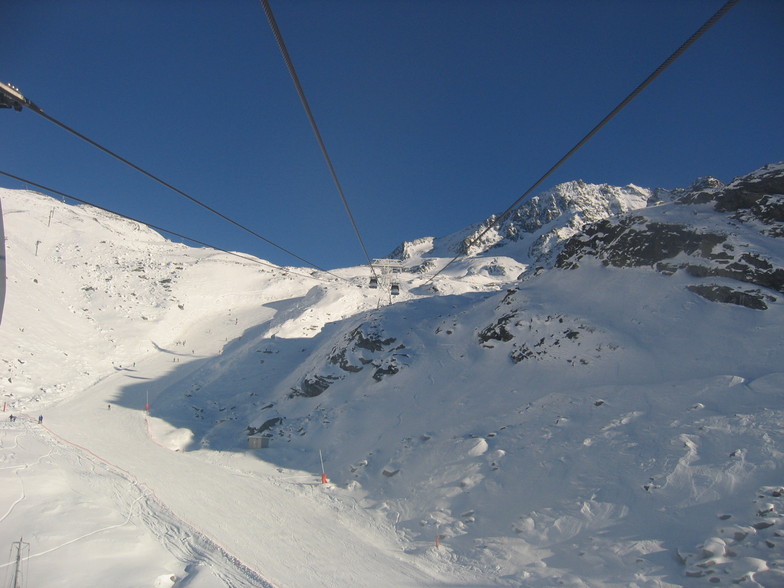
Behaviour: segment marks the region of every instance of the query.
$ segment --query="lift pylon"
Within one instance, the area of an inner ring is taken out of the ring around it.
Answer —
[[[30,544],[22,541],[21,537],[19,541],[12,543],[12,552],[14,547],[16,547],[16,555],[14,565],[14,574],[9,588],[23,588],[24,586],[25,580],[23,576],[22,565],[22,553],[24,549],[26,549],[29,557]]]

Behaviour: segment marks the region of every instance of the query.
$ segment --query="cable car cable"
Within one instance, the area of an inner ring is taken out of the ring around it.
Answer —
[[[152,229],[225,253],[239,258],[266,266],[278,271],[289,273],[303,277],[323,281],[327,281],[322,278],[304,274],[272,264],[260,259],[224,249],[178,233],[129,216],[51,188],[1,170],[0,174],[7,177],[23,183],[80,203],[85,204],[97,209],[146,226]],[[342,280],[347,281],[343,278],[329,274]]]
[[[327,273],[328,271],[270,240],[213,208],[172,185],[93,140],[89,138],[51,116],[25,97],[23,105],[51,122],[107,154],[194,203],[263,241],[268,244],[314,268]]]
[[[467,251],[491,230],[503,221],[505,217],[527,199],[532,192],[599,131],[603,127],[635,98],[692,45],[733,7],[737,4],[740,0],[729,0],[694,33],[650,75],[640,84],[571,149],[521,196],[482,231],[466,245],[465,250]],[[428,280],[424,285],[428,284],[464,254],[458,254]]]
[[[346,197],[318,127],[287,49],[268,0],[260,0],[262,4],[269,23],[297,92],[330,172],[362,250],[374,275],[376,274],[355,219],[352,213]]]

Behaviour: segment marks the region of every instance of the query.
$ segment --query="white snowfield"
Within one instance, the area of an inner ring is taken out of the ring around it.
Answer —
[[[400,273],[401,296],[368,288],[368,268],[335,269],[337,277],[301,268],[274,268],[247,258],[172,243],[137,224],[33,193],[0,189],[7,237],[8,293],[0,333],[0,542],[9,555],[0,566],[0,581],[32,587],[110,586],[115,587],[507,586],[650,587],[726,585],[784,587],[784,316],[779,293],[767,292],[767,311],[711,302],[685,289],[694,279],[680,272],[668,277],[644,268],[611,268],[585,260],[579,269],[527,273],[523,250],[553,227],[514,242],[515,259],[504,256],[504,247],[458,262],[427,288],[428,273]],[[784,247],[737,226],[735,238],[781,264]],[[425,264],[432,239],[408,247],[407,268]],[[607,188],[574,183],[555,191],[589,198]],[[271,435],[267,449],[248,450],[248,426]],[[327,386],[317,395],[302,394],[306,380]],[[321,484],[320,449],[330,484]],[[603,204],[582,204],[582,210],[604,211]]]
[[[218,354],[227,340],[237,338],[249,325],[269,322],[271,332],[289,334],[296,328],[288,323],[308,308],[308,291],[320,281],[279,279],[272,293],[261,275],[269,269],[225,254],[191,250],[121,219],[101,218],[83,234],[73,232],[68,223],[89,224],[92,215],[40,196],[3,191],[7,227],[10,288],[2,331],[38,341],[25,357],[10,359],[15,350],[5,337],[3,359],[12,374],[3,386],[6,409],[0,427],[3,516],[0,533],[4,546],[20,539],[30,543],[30,559],[24,564],[29,586],[245,586],[438,585],[446,578],[467,577],[437,556],[410,556],[390,523],[377,513],[357,507],[355,496],[331,485],[323,485],[317,472],[290,471],[267,464],[248,452],[181,451],[191,440],[191,431],[175,429],[143,411],[148,398],[154,407],[158,392],[197,366],[199,358]],[[187,264],[190,284],[180,284],[182,311],[168,299],[161,281]],[[147,385],[134,408],[115,404],[119,390],[139,380]],[[119,284],[117,267],[124,264],[130,277],[146,272],[141,289]],[[31,234],[44,235],[37,254],[25,260]],[[137,234],[118,248],[116,231],[129,230]],[[168,252],[163,259],[147,263],[157,246]],[[95,295],[88,310],[78,297],[86,291]],[[281,300],[285,309],[271,311],[263,302]],[[71,269],[89,286],[74,287]],[[45,407],[45,422],[37,424],[38,406]],[[78,353],[80,357],[54,365],[56,356],[68,358]],[[341,311],[324,303],[326,317]],[[22,297],[19,286],[31,287],[33,291]],[[54,211],[54,222],[48,226],[49,211]]]

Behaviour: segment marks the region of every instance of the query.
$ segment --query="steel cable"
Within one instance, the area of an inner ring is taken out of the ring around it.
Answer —
[[[268,0],[260,0],[262,4],[271,28],[297,92],[329,170],[361,247],[372,273],[375,275],[371,260],[366,248],[357,224],[349,205],[327,149],[314,117],[295,69],[279,28],[273,14]]]
[[[0,174],[20,182],[76,202],[87,205],[102,211],[146,226],[150,228],[196,244],[240,258],[244,260],[266,266],[275,270],[289,273],[303,277],[324,281],[323,278],[307,275],[269,263],[257,258],[217,247],[188,236],[137,219],[54,189],[4,171],[0,170]],[[344,278],[325,272],[339,279],[346,281]]]
[[[733,7],[737,4],[740,0],[729,0],[694,33],[650,75],[625,98],[586,135],[540,178],[490,224],[476,236],[466,245],[465,250],[467,251],[490,231],[501,223],[506,216],[516,208],[542,183],[636,97],[692,45]],[[464,254],[458,254],[430,278],[425,284],[430,283],[439,275]]]
[[[194,203],[263,241],[268,244],[314,268],[329,273],[328,271],[289,250],[266,238],[254,231],[172,185],[84,135],[56,119],[28,100],[25,105],[34,112],[58,126],[107,154]]]

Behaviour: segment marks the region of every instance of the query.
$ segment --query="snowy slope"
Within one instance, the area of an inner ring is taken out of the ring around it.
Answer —
[[[132,223],[25,192],[2,191],[9,262],[9,294],[2,326],[3,398],[20,420],[0,423],[2,492],[7,511],[0,506],[0,536],[8,545],[22,536],[31,543],[28,575],[40,586],[91,584],[170,586],[175,585],[376,586],[619,586],[784,585],[784,476],[782,471],[784,352],[781,276],[784,266],[781,209],[784,167],[778,163],[726,186],[709,179],[669,192],[570,183],[550,191],[507,220],[484,252],[461,260],[429,285],[427,268],[439,268],[472,230],[405,245],[401,296],[367,288],[368,270],[348,267],[331,276],[173,244]],[[248,434],[267,436],[268,449],[247,450]],[[320,451],[332,485],[320,485]],[[111,563],[122,559],[124,568],[115,575]],[[32,422],[42,412],[45,427]],[[525,271],[533,263],[549,269]]]

